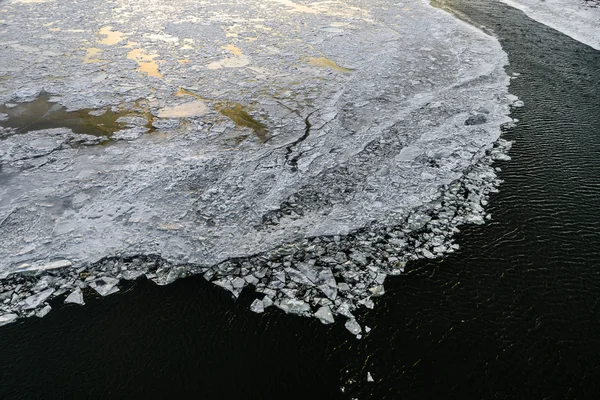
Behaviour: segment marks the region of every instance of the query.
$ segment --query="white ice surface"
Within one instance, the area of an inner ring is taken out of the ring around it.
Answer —
[[[594,48],[600,51],[600,4],[593,6],[592,2],[587,2],[582,0],[500,0],[508,5],[521,10],[529,17],[539,22],[563,33],[578,41]]]

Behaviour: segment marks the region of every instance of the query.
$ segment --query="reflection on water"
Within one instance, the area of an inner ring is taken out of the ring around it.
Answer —
[[[153,60],[159,55],[155,54],[145,54],[142,48],[136,48],[127,53],[127,58],[136,61],[138,64],[138,71],[146,74],[151,77],[162,78],[163,76],[159,71],[157,62]]]
[[[252,117],[240,103],[217,103],[216,110],[233,121],[239,127],[246,127],[252,129],[254,133],[259,139],[261,143],[265,142],[267,138],[267,133],[266,126]]]
[[[259,139],[261,143],[265,142],[267,138],[267,130],[265,125],[251,116],[243,105],[233,102],[217,102],[214,107],[217,111],[234,122],[239,127],[244,127],[252,129],[254,133]],[[196,98],[203,104],[212,101],[184,88],[179,88],[175,95],[178,96],[190,96]],[[238,144],[247,138],[247,135],[242,135],[235,140]]]
[[[307,59],[310,65],[321,67],[328,68],[335,71],[347,73],[353,71],[350,69],[339,66],[336,62],[324,57],[311,57]]]
[[[104,62],[107,60],[102,60],[98,58],[98,56],[102,51],[101,49],[92,47],[86,49],[86,55],[84,56],[83,63],[86,64]]]
[[[99,34],[106,37],[103,39],[98,41],[99,44],[108,45],[113,45],[118,43],[124,40],[124,33],[117,31],[113,31],[111,26],[107,26],[102,28],[99,32]]]
[[[0,126],[17,129],[18,134],[38,130],[56,128],[68,128],[76,133],[100,136],[108,136],[117,131],[124,128],[124,124],[117,122],[118,118],[136,114],[131,111],[123,111],[115,112],[108,108],[100,110],[86,109],[67,111],[65,107],[55,102],[51,102],[49,94],[42,94],[35,100],[28,103],[20,103],[12,107],[4,105],[0,106],[0,113],[7,114],[8,118],[4,121],[0,122]]]

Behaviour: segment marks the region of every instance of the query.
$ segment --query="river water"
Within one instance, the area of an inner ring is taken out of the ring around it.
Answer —
[[[539,399],[595,398],[600,390],[600,165],[600,53],[528,18],[521,12],[494,1],[454,0],[451,6],[470,22],[496,34],[510,59],[509,73],[520,73],[509,89],[526,103],[512,115],[520,120],[518,127],[506,130],[503,137],[515,141],[509,163],[501,163],[502,191],[491,198],[492,222],[480,227],[465,227],[459,237],[460,251],[444,259],[411,264],[404,275],[386,280],[386,293],[373,309],[360,317],[372,330],[363,340],[355,340],[340,323],[328,328],[317,321],[290,316],[272,308],[262,316],[248,311],[254,295],[248,290],[234,303],[225,292],[196,276],[162,288],[141,280],[119,295],[103,299],[90,299],[85,307],[56,307],[46,318],[24,320],[0,329],[0,398],[176,398],[239,399],[306,398],[322,399],[351,398],[396,399],[453,398],[499,399],[506,398]],[[367,371],[376,382],[367,382]]]

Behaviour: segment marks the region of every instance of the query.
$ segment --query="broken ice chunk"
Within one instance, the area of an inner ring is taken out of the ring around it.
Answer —
[[[118,292],[120,290],[115,286],[119,283],[119,279],[108,277],[104,277],[95,280],[88,285],[93,288],[96,292],[102,296],[107,296],[114,293]]]
[[[52,287],[41,292],[36,294],[29,297],[24,300],[24,305],[23,309],[25,310],[34,309],[41,305],[45,301],[51,296],[54,291]]]
[[[80,288],[76,288],[65,300],[64,302],[67,303],[72,303],[82,305],[86,304],[85,303],[83,298],[83,294]]]
[[[273,305],[273,301],[270,296],[265,296],[262,301],[264,305],[265,308],[269,307]]]
[[[290,298],[287,298],[280,301],[277,305],[279,308],[287,313],[303,315],[307,314],[310,310],[310,306],[306,303],[304,301]]]
[[[251,305],[250,308],[252,312],[259,313],[259,314],[264,312],[264,305],[263,301],[259,299],[255,299]]]
[[[323,324],[331,324],[335,322],[333,315],[329,306],[322,306],[318,311],[314,313],[314,316],[318,318]]]
[[[11,313],[8,314],[0,315],[0,326],[6,325],[11,323],[14,322],[17,318],[18,317],[17,314]]]
[[[360,335],[362,331],[362,329],[355,319],[350,319],[346,321],[345,326],[352,334],[356,335]]]
[[[52,309],[51,306],[47,305],[45,307],[38,311],[37,311],[35,315],[40,318],[42,318],[46,316],[51,310]]]
[[[369,289],[373,296],[383,296],[384,292],[385,293],[384,287],[383,285],[379,285]]]
[[[371,374],[369,373],[371,372],[367,372],[367,382],[374,382],[374,380]]]

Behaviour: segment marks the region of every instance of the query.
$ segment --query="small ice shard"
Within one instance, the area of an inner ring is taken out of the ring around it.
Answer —
[[[122,273],[124,279],[127,280],[136,280],[144,274],[142,271],[128,270]]]
[[[73,292],[68,295],[64,302],[67,303],[71,303],[75,304],[84,305],[85,303],[83,298],[83,294],[80,288],[76,288]]]
[[[435,255],[428,250],[427,249],[423,249],[422,252],[425,257],[429,259],[431,259],[435,258]]]
[[[364,305],[365,307],[369,309],[373,309],[374,307],[374,302],[368,296],[368,298],[358,301],[358,304]]]
[[[233,279],[231,283],[234,288],[237,289],[242,289],[245,287],[246,283],[246,282],[243,278],[237,277]]]
[[[310,312],[310,306],[302,300],[287,298],[280,301],[277,305],[279,308],[287,313],[303,315]]]
[[[304,275],[302,272],[290,267],[289,268],[285,268],[285,272],[287,273],[291,280],[301,285],[314,286],[314,284],[305,273]]]
[[[369,333],[371,330],[372,329],[368,326],[365,326],[365,333]]]
[[[512,158],[508,155],[503,153],[497,152],[492,154],[492,159],[498,161],[510,161],[511,159]]]
[[[9,324],[13,322],[18,318],[17,314],[11,313],[7,313],[9,314],[0,315],[0,326],[3,326]]]
[[[350,290],[350,288],[348,284],[343,282],[339,284],[338,285],[338,290],[342,291],[346,291]]]
[[[263,301],[259,299],[255,299],[251,305],[250,307],[251,311],[252,311],[259,314],[264,312],[264,305]]]
[[[371,374],[369,373],[371,372],[367,372],[367,382],[374,382],[374,380]]]
[[[118,292],[120,290],[115,286],[119,283],[119,279],[108,277],[103,277],[97,279],[88,285],[91,287],[99,294],[102,296],[107,296],[114,293]]]
[[[42,318],[46,316],[51,310],[52,309],[50,305],[46,305],[45,307],[35,313],[36,316],[40,318]]]
[[[331,324],[335,322],[335,320],[330,308],[330,307],[326,306],[322,306],[319,310],[314,313],[314,316],[318,318],[323,324]]]
[[[353,334],[359,336],[362,331],[362,329],[355,319],[350,319],[346,321],[345,326],[348,331],[349,331]]]
[[[270,296],[265,296],[262,301],[264,305],[265,308],[269,307],[273,305],[273,301]]]
[[[54,291],[52,287],[41,292],[36,294],[29,297],[24,300],[24,305],[23,309],[26,310],[34,309],[38,307],[51,296]]]
[[[509,102],[513,103],[519,100],[520,99],[516,96],[511,94],[506,94],[505,97]]]
[[[385,292],[384,287],[383,285],[379,285],[369,289],[373,296],[383,296]]]
[[[485,222],[481,215],[470,215],[465,218],[465,220],[466,222],[478,225],[482,225],[486,223]]]

